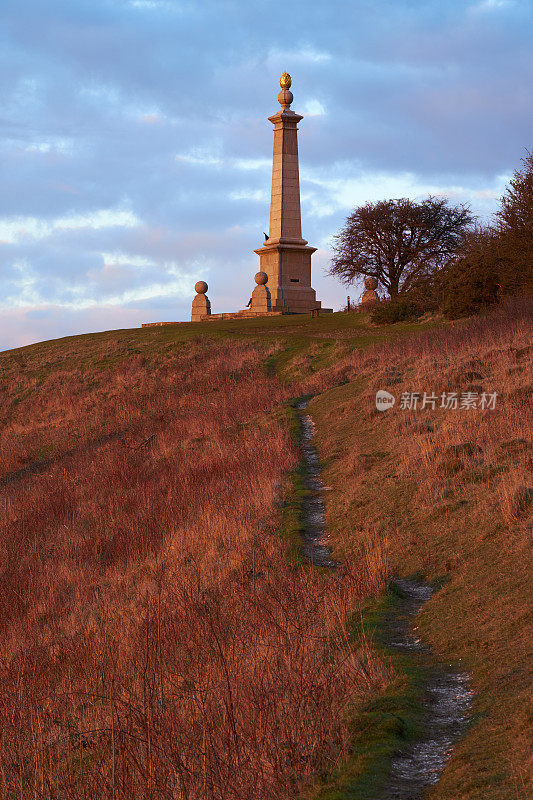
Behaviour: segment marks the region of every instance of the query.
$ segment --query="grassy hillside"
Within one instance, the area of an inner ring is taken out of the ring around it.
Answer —
[[[287,558],[287,544],[276,532],[282,521],[281,499],[298,458],[286,403],[294,391],[265,368],[276,349],[272,334],[260,340],[246,325],[237,340],[223,324],[202,337],[203,327],[127,331],[49,342],[2,355],[0,482],[2,516],[0,610],[1,629],[0,784],[2,797],[247,797],[278,798],[292,793],[319,767],[337,758],[347,742],[342,710],[349,698],[364,697],[387,681],[387,671],[342,636],[342,621],[366,591],[375,591],[385,579],[380,565],[349,565],[333,579]]]
[[[424,337],[401,342],[353,359],[349,383],[321,393],[309,406],[317,427],[319,451],[326,465],[324,475],[328,486],[327,520],[337,557],[355,559],[370,531],[386,544],[390,569],[397,575],[420,574],[445,585],[424,608],[418,629],[436,651],[472,673],[476,697],[474,723],[429,797],[436,800],[525,798],[529,797],[528,747],[531,635],[530,621],[531,529],[533,502],[533,475],[531,358],[531,303],[523,302],[457,328],[436,331]],[[436,408],[400,409],[403,392],[437,395]],[[374,399],[378,389],[386,389],[398,398],[394,408],[385,412],[376,411]],[[459,393],[459,409],[441,409],[441,394]],[[481,393],[498,392],[494,409],[479,409]],[[460,397],[467,391],[477,395],[478,408],[460,408]],[[339,785],[350,786],[351,775],[339,775]]]
[[[393,572],[445,576],[448,582],[423,614],[422,629],[437,651],[466,662],[478,693],[475,724],[435,789],[435,798],[515,798],[523,795],[524,607],[528,495],[528,327],[523,305],[482,321],[429,322],[374,327],[364,315],[337,314],[320,317],[283,317],[109,332],[51,341],[0,354],[0,388],[1,630],[0,786],[5,797],[288,798],[340,764],[345,766],[333,781],[342,795],[359,766],[345,760],[361,708],[399,679],[369,645],[349,636],[351,620],[384,590]],[[293,472],[299,460],[288,401],[306,392],[317,395],[310,406],[330,488],[327,510],[332,542],[342,564],[335,573],[323,573],[290,560],[290,543],[279,534],[287,523]],[[496,411],[375,411],[374,391],[451,391],[498,390]]]

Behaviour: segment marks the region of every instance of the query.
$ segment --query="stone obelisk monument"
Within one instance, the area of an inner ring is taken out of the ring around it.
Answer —
[[[284,73],[280,80],[281,91],[278,96],[281,107],[276,114],[268,118],[274,125],[274,140],[269,237],[260,248],[254,251],[260,256],[260,270],[268,276],[272,311],[307,313],[321,306],[311,285],[311,256],[316,250],[302,238],[300,202],[297,127],[303,117],[290,109],[293,98],[290,74]]]

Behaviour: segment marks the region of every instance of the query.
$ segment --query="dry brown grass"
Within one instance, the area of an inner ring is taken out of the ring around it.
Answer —
[[[381,545],[369,540],[366,558],[356,564],[348,560],[334,576],[291,564],[275,529],[280,523],[279,500],[287,472],[295,466],[298,454],[288,434],[288,421],[279,411],[290,392],[263,371],[264,354],[252,345],[204,340],[147,357],[134,353],[114,359],[113,345],[93,354],[94,365],[59,364],[60,346],[40,364],[25,350],[23,370],[12,354],[3,358],[0,507],[2,521],[0,607],[0,795],[6,798],[273,798],[291,797],[316,771],[332,765],[347,746],[345,707],[388,682],[387,670],[368,649],[355,650],[346,634],[346,620],[363,596],[382,585],[388,572]]]
[[[0,543],[0,795],[7,798],[181,798],[209,800],[293,798],[312,776],[341,760],[348,746],[346,711],[390,682],[389,672],[368,647],[354,649],[346,623],[362,599],[380,591],[391,569],[451,575],[450,584],[433,599],[425,633],[442,651],[469,659],[486,722],[462,746],[441,782],[443,797],[522,797],[524,608],[518,601],[526,570],[531,454],[526,448],[530,430],[530,307],[520,303],[488,317],[347,355],[344,342],[332,366],[315,345],[295,350],[288,365],[298,383],[284,386],[264,372],[265,351],[251,343],[199,339],[177,344],[159,340],[130,347],[124,337],[87,340],[71,353],[60,343],[27,349],[0,357],[0,509],[2,532]],[[280,500],[298,456],[282,406],[290,396],[306,391],[319,392],[348,380],[311,403],[323,452],[332,458],[327,474],[331,539],[344,562],[335,575],[292,564],[277,530],[281,522]],[[466,391],[470,385],[500,392],[496,411],[376,412],[374,391]],[[489,774],[488,760],[515,776],[511,794],[490,795],[469,765],[474,759]]]
[[[388,542],[390,565],[395,572],[406,575],[420,570],[429,578],[445,578],[445,587],[431,600],[421,618],[421,629],[439,653],[461,661],[473,674],[478,718],[433,791],[431,797],[477,800],[527,798],[529,786],[526,781],[530,637],[529,617],[530,565],[533,499],[533,471],[531,357],[533,352],[531,300],[511,301],[493,314],[347,358],[333,369],[335,375],[353,381],[319,396],[309,405],[317,426],[319,451],[330,462],[324,478],[333,491],[328,494],[327,515],[331,540],[340,556],[355,560],[368,527]],[[447,410],[439,408],[410,411],[397,408],[403,392],[498,392],[495,409]],[[396,395],[397,405],[386,413],[375,410],[376,390],[385,389]],[[323,374],[314,379],[318,385],[327,377]]]

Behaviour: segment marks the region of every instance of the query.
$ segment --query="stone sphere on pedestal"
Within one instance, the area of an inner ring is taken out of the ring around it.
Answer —
[[[372,277],[369,277],[365,278],[364,283],[365,289],[370,290],[374,290],[378,287],[378,282],[376,278]]]
[[[251,304],[251,311],[261,313],[267,313],[272,310],[271,301],[271,296],[270,291],[266,285],[268,281],[268,274],[263,271],[256,272],[255,279],[256,284],[257,284],[252,293]]]
[[[204,281],[200,280],[195,285],[195,290],[197,293],[192,302],[192,308],[191,321],[196,322],[200,321],[205,317],[211,315],[211,305],[206,293],[209,285]]]
[[[380,299],[376,291],[375,291],[378,285],[378,280],[374,277],[368,277],[365,278],[364,282],[365,290],[361,298],[361,306],[365,305],[369,307],[379,303]]]
[[[287,89],[282,89],[278,95],[278,101],[284,109],[288,109],[293,101],[294,97],[291,91]]]

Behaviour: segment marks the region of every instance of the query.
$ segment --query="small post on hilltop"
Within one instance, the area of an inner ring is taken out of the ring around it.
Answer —
[[[350,300],[350,296],[348,296],[347,299],[347,311],[349,312],[351,311]]]

